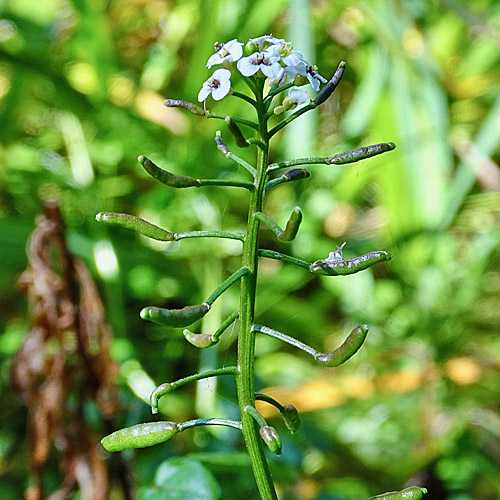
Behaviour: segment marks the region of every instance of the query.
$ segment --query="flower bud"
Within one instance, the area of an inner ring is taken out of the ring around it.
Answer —
[[[308,84],[309,82],[306,76],[298,75],[296,75],[294,79],[294,85],[297,86],[302,86]]]
[[[259,51],[259,48],[257,44],[253,42],[250,41],[245,45],[244,50],[244,54],[245,56],[249,56],[254,53]]]
[[[271,451],[277,455],[281,455],[282,444],[278,434],[276,430],[272,427],[267,425],[260,428],[259,432],[262,438]]]

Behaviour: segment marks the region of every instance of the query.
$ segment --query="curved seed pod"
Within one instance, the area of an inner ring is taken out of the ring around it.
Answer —
[[[368,500],[420,500],[427,493],[427,489],[413,486],[400,491],[387,492],[383,494],[372,497]]]
[[[341,258],[337,259],[329,259],[319,260],[312,263],[309,268],[311,272],[317,272],[320,274],[333,276],[340,275],[351,275],[368,268],[377,263],[390,260],[393,256],[385,251],[374,251],[357,257],[345,259]]]
[[[343,363],[353,356],[359,349],[363,343],[365,339],[369,329],[367,325],[361,325],[352,330],[352,331],[341,346],[331,353],[322,353],[316,356],[315,357],[318,362],[328,367],[336,367]]]
[[[230,131],[233,135],[235,139],[237,145],[244,148],[249,146],[249,143],[248,143],[240,129],[236,123],[231,117],[232,116],[226,116],[225,121]]]
[[[206,348],[217,344],[218,340],[214,340],[213,335],[211,334],[201,334],[203,333],[197,334],[192,332],[187,329],[183,330],[183,334],[187,341],[196,347],[201,348]]]
[[[200,181],[197,179],[185,176],[175,175],[159,167],[145,156],[139,156],[138,161],[151,176],[166,185],[177,188],[185,188],[199,185]]]
[[[345,62],[341,61],[336,71],[333,76],[330,80],[323,88],[318,94],[314,100],[314,103],[318,106],[325,102],[330,96],[334,91],[340,82],[344,72],[345,66]]]
[[[278,235],[278,239],[282,241],[287,241],[285,242],[291,241],[295,238],[299,229],[302,219],[302,213],[299,207],[295,207],[289,219],[283,232]]]
[[[138,217],[128,214],[123,213],[101,212],[96,215],[95,219],[99,222],[107,223],[107,224],[120,226],[134,230],[147,237],[161,241],[175,241],[175,233],[169,232],[161,228]]]
[[[193,103],[187,101],[171,99],[166,99],[164,102],[165,106],[170,107],[177,107],[182,108],[194,114],[202,116],[206,116],[206,111],[199,106]]]
[[[262,438],[268,447],[273,453],[277,455],[281,455],[282,445],[281,441],[277,432],[273,427],[267,425],[260,428],[259,432]]]
[[[356,162],[360,160],[367,159],[385,152],[390,151],[396,148],[395,144],[391,142],[387,143],[380,143],[359,148],[335,155],[327,159],[327,164],[344,164]]]
[[[165,442],[178,432],[178,427],[176,423],[167,421],[140,424],[119,430],[105,437],[101,441],[102,445],[107,451],[112,452],[120,451],[128,449],[142,448],[151,446]]]
[[[200,305],[191,306],[187,306],[181,309],[166,309],[152,306],[144,308],[139,312],[142,319],[154,322],[166,326],[180,327],[187,326],[202,318],[210,309],[210,305],[205,302]]]
[[[284,420],[285,424],[287,428],[292,434],[296,432],[300,426],[300,421],[299,414],[295,406],[291,405],[284,405],[280,411],[280,413]]]

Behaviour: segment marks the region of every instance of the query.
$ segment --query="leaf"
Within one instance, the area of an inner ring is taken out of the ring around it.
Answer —
[[[146,490],[141,491],[138,496],[138,500],[164,500],[168,498],[170,500],[216,500],[220,498],[221,493],[219,485],[209,470],[205,468],[202,464],[192,459],[180,458],[172,458],[161,463],[157,470],[155,480],[155,486]]]

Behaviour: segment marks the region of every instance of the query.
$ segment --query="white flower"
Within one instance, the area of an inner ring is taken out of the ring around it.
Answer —
[[[266,48],[269,46],[285,44],[287,43],[284,39],[280,39],[276,38],[271,35],[265,35],[263,36],[249,39],[249,42],[254,43],[256,44],[261,52]]]
[[[205,101],[210,94],[212,94],[212,98],[217,101],[225,97],[231,91],[231,81],[230,83],[231,72],[226,69],[217,69],[209,79],[203,83],[203,85],[198,95],[198,101],[200,102]]]
[[[308,65],[306,69],[306,71],[305,75],[307,78],[310,84],[315,91],[319,91],[320,85],[320,81],[326,84],[327,80],[318,73],[318,69],[317,66],[313,65]]]
[[[207,63],[207,67],[210,68],[214,65],[221,64],[225,62],[233,62],[239,60],[243,54],[243,44],[236,39],[234,39],[226,43],[220,43],[216,42],[215,45],[216,53],[209,58]]]
[[[295,107],[306,103],[310,102],[311,99],[309,95],[304,91],[299,89],[292,89],[294,88],[290,89],[288,93],[288,97],[295,105]]]
[[[256,52],[247,57],[243,57],[237,62],[237,67],[243,76],[251,76],[255,74],[260,70],[266,76],[271,80],[280,80],[284,72],[279,62],[280,57],[276,50],[269,50],[269,49],[263,52]]]
[[[311,100],[310,96],[303,90],[293,88],[289,90],[287,98],[285,97],[281,105],[277,106],[274,110],[274,114],[280,114],[284,112],[284,111],[288,111],[296,108],[296,107],[306,103],[309,103]]]

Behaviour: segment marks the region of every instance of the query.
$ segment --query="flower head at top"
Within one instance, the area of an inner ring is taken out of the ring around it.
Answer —
[[[262,52],[255,52],[249,56],[240,59],[237,64],[237,68],[243,76],[252,76],[260,70],[264,75],[272,80],[279,80],[283,75],[284,70],[283,69],[279,62],[280,58],[278,52],[271,47]]]
[[[198,95],[198,101],[200,102],[205,101],[211,93],[213,99],[217,101],[228,95],[231,89],[231,84],[230,80],[231,74],[229,70],[221,68],[216,70],[208,80],[204,82],[201,90]]]
[[[257,45],[260,52],[261,51],[270,46],[286,44],[287,42],[283,39],[278,39],[271,35],[266,35],[255,38],[249,38],[249,42]]]
[[[208,59],[206,67],[210,68],[214,65],[221,64],[225,62],[233,62],[238,60],[242,57],[243,53],[242,43],[237,40],[238,39],[234,39],[226,43],[222,43],[216,42],[214,46],[216,51],[217,52]]]

